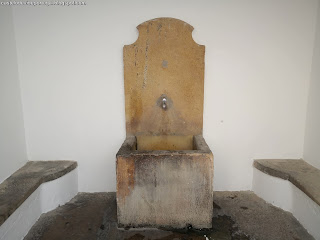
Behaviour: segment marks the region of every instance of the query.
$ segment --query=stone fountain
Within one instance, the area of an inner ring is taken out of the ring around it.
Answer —
[[[187,23],[173,18],[157,18],[143,23],[138,26],[139,36],[136,42],[130,45],[126,45],[123,50],[125,99],[126,133],[126,138],[117,155],[117,210],[119,227],[163,227],[182,228],[191,226],[195,228],[211,228],[213,211],[213,155],[203,137],[204,63],[205,47],[196,43],[192,37],[193,27]]]

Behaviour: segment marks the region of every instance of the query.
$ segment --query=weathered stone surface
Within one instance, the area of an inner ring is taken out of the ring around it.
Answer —
[[[39,187],[42,183],[54,180],[66,174],[71,171],[77,167],[77,162],[73,161],[29,161],[21,168],[0,184],[0,225],[2,225],[7,218]]]
[[[141,151],[146,150],[193,150],[193,136],[191,135],[186,136],[164,135],[159,136],[143,135],[138,135],[137,138],[137,150]]]
[[[131,226],[137,227],[144,226],[163,226],[181,228],[191,225],[197,228],[212,228],[212,222],[213,180],[213,156],[202,136],[196,136],[194,139],[196,150],[174,151],[134,151],[134,146],[136,146],[135,137],[128,137],[119,151],[117,155],[117,189],[118,221],[119,225],[124,227]]]
[[[119,226],[129,227],[164,226],[182,228],[188,225],[192,225],[197,228],[212,228],[213,166],[213,155],[202,137],[203,121],[204,63],[204,46],[196,44],[192,38],[193,27],[181,20],[170,18],[158,18],[143,23],[138,26],[139,36],[136,42],[130,45],[124,46],[124,72],[126,127],[127,138],[117,154],[117,190],[118,220]]]
[[[315,202],[320,206],[320,170],[312,166],[306,162],[300,159],[299,160],[289,159],[262,159],[254,161],[254,167],[263,172],[275,177],[281,178],[289,181],[302,191],[308,196]]]
[[[127,135],[195,135],[202,134],[203,122],[203,103],[204,81],[204,59],[205,47],[194,42],[192,35],[193,27],[190,25],[180,20],[172,18],[157,18],[143,23],[138,26],[139,36],[136,42],[130,45],[124,46],[123,58],[124,60],[124,76],[126,112],[126,127]],[[167,109],[162,109],[161,104],[161,96],[166,96],[167,100]]]
[[[214,197],[214,204],[213,229],[196,230],[191,228],[181,229],[136,229],[132,228],[127,230],[117,228],[117,210],[115,197],[115,193],[80,193],[68,203],[52,211],[42,215],[38,221],[29,232],[24,240],[55,240],[59,239],[76,240],[141,240],[145,239],[156,240],[204,240],[208,239],[223,240],[246,240],[250,239],[254,240],[299,240],[314,240],[308,233],[291,214],[269,204],[251,192],[215,192]]]

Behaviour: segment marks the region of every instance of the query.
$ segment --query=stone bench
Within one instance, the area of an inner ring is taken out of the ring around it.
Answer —
[[[253,189],[256,194],[272,204],[292,213],[310,233],[316,239],[320,239],[320,170],[312,166],[303,160],[287,159],[261,159],[259,160],[255,160],[253,164],[254,169],[253,178]]]
[[[320,170],[314,167],[302,160],[290,160],[287,159],[283,160],[254,160],[254,167],[263,172],[272,176],[280,178],[289,181],[302,191],[308,196],[315,202],[320,206]]]
[[[0,184],[0,239],[21,239],[40,216],[43,213],[51,210],[60,205],[70,200],[78,192],[77,171],[76,173],[77,162],[73,161],[29,161],[21,168]]]

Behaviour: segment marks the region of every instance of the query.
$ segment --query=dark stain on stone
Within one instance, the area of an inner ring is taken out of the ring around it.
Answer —
[[[124,229],[126,230],[130,230],[130,226],[125,226]]]
[[[216,209],[221,209],[221,207],[217,204],[214,202],[213,203],[213,208]]]
[[[239,231],[238,227],[236,227],[235,222],[230,218],[232,217],[224,215],[222,216],[214,217],[213,220],[213,227],[214,225],[213,231],[214,232],[209,235],[213,239],[219,239],[219,236],[225,235],[225,237],[230,237],[228,238],[221,238],[224,239],[239,240],[247,240],[252,239],[247,235]]]
[[[166,228],[154,229],[145,229],[141,230],[133,228],[119,229],[117,222],[117,214],[116,197],[114,193],[80,193],[68,203],[52,211],[42,215],[38,221],[29,232],[24,240],[54,240],[58,239],[79,240],[120,240],[124,239],[131,240],[140,240],[144,239],[161,240],[205,240],[209,239],[222,240],[248,240],[259,239],[263,240],[278,239],[310,240],[313,239],[304,229],[289,221],[286,222],[292,227],[281,229],[286,233],[280,232],[278,238],[274,237],[270,238],[270,233],[278,228],[277,222],[272,221],[263,222],[264,228],[257,227],[248,232],[239,227],[239,221],[238,217],[226,215],[226,211],[232,209],[236,212],[244,205],[234,201],[228,201],[229,194],[217,201],[221,205],[213,210],[217,215],[212,218],[213,224],[211,229],[196,229],[189,225],[182,229],[170,229]],[[273,211],[273,207],[260,207],[263,206],[268,206],[265,202],[261,201],[263,205],[255,204],[251,207],[249,198],[245,198],[250,209],[254,210],[250,214],[244,221],[248,224],[253,225],[250,221],[261,208],[264,211]],[[283,217],[288,214],[282,210],[279,212],[271,212],[275,218]],[[261,222],[263,214],[258,213],[256,222]],[[238,199],[243,200],[243,194],[239,194]],[[88,223],[90,227],[91,231],[88,231]],[[250,193],[246,193],[245,196],[250,196]],[[292,222],[296,220],[292,216]],[[63,227],[68,223],[69,227]],[[216,196],[222,193],[215,193]],[[230,207],[236,205],[234,208]]]
[[[239,208],[246,210],[249,208],[242,206]]]
[[[238,196],[234,195],[232,196],[228,196],[228,198],[233,199],[237,197]]]
[[[174,234],[162,238],[158,238],[159,240],[180,239],[186,239],[190,240],[201,239],[220,239],[243,240],[250,240],[250,236],[243,233],[237,228],[235,223],[230,216],[222,215],[224,216],[213,217],[213,229],[195,229],[190,226],[185,227],[187,228],[181,229],[176,229],[162,228],[160,229],[166,231],[170,231]]]
[[[168,66],[168,61],[167,60],[163,60],[162,62],[162,66],[163,68],[167,68]]]
[[[124,239],[127,240],[142,240],[146,238],[142,235],[140,234],[135,234],[134,236],[127,238]]]

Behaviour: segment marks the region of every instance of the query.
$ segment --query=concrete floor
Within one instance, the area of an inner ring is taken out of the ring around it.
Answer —
[[[256,239],[263,240],[309,240],[314,239],[307,232],[291,214],[273,206],[258,197],[254,193],[247,191],[242,192],[215,192],[214,197],[214,207],[213,228],[209,230],[194,230],[191,226],[187,229],[176,230],[172,229],[145,229],[141,230],[133,229],[117,229],[117,221],[115,193],[80,193],[68,203],[52,211],[42,215],[38,221],[33,227],[25,238],[25,240],[55,240],[60,239],[77,240],[84,239],[88,240],[93,239],[116,239],[141,240],[146,239],[177,240],[205,239],[226,240]]]

